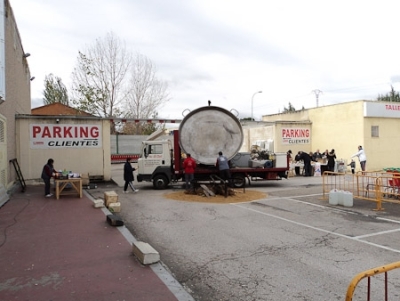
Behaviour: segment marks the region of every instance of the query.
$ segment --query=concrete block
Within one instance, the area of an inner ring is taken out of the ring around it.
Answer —
[[[104,201],[101,199],[96,199],[94,202],[94,207],[97,208],[103,208],[104,206]]]
[[[116,202],[114,203],[110,203],[108,207],[111,212],[119,213],[121,210],[121,204],[120,202]]]
[[[124,226],[124,221],[118,216],[114,214],[110,214],[106,216],[106,218],[107,222],[112,226],[117,226],[115,227]]]
[[[160,256],[158,252],[152,247],[147,243],[139,241],[132,243],[132,247],[133,253],[139,260],[144,265],[156,263],[160,260]]]

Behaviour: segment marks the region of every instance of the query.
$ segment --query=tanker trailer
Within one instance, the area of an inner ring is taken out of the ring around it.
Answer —
[[[238,153],[243,143],[243,132],[242,127],[238,118],[228,111],[223,108],[212,106],[198,108],[186,115],[179,127],[179,144],[182,152],[189,153],[198,163],[206,165],[215,165],[217,156],[220,151],[230,160]]]
[[[138,173],[137,178],[138,182],[147,181],[152,182],[155,189],[164,189],[172,182],[177,182],[184,179],[183,165],[183,155],[189,153],[197,161],[198,166],[195,171],[195,180],[205,181],[210,180],[210,175],[218,175],[218,170],[215,164],[220,150],[230,161],[239,151],[243,142],[243,131],[239,120],[233,113],[222,108],[214,106],[209,106],[196,109],[187,114],[182,121],[178,130],[172,131],[173,136],[173,140],[144,141],[142,144],[142,151],[141,156],[138,160]],[[242,187],[245,183],[246,178],[250,183],[250,178],[265,179],[279,179],[286,176],[289,164],[288,163],[278,169],[273,167],[267,168],[261,167],[232,168],[231,173],[235,186]]]

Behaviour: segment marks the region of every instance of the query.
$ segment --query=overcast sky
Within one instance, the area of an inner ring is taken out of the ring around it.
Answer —
[[[133,53],[138,52],[146,56],[156,65],[158,78],[168,82],[171,100],[159,111],[159,118],[181,119],[184,109],[194,110],[211,100],[213,105],[236,110],[240,117],[251,117],[252,102],[254,119],[260,120],[261,115],[279,113],[290,102],[296,109],[311,108],[317,105],[315,91],[319,90],[319,106],[364,99],[375,99],[380,94],[389,93],[391,84],[400,91],[400,50],[398,16],[399,1],[382,0],[378,1],[340,0],[335,1],[263,0],[96,0],[10,0],[16,19],[25,52],[32,54],[28,59],[31,73],[35,78],[31,83],[32,108],[43,105],[44,77],[51,73],[60,78],[70,90],[72,72],[77,60],[78,52],[93,44],[97,38],[104,38],[109,31],[115,33]]]

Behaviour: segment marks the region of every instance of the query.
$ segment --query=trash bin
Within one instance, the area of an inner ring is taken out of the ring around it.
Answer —
[[[337,172],[340,173],[345,173],[346,167],[345,169],[345,164],[343,160],[339,160],[341,161],[337,161]]]

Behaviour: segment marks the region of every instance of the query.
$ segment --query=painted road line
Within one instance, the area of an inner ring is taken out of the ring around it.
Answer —
[[[360,239],[374,236],[385,234],[391,233],[398,232],[400,231],[400,228],[396,229],[389,230],[373,233],[362,235],[357,236],[353,237],[356,239]]]
[[[254,212],[262,215],[277,219],[293,224],[314,230],[320,232],[326,233],[331,235],[336,236],[347,239],[360,242],[365,244],[397,253],[400,253],[400,250],[391,248],[381,245],[362,240],[357,238],[334,232],[313,226],[306,224],[287,219],[279,216],[267,213],[261,211],[246,207],[240,204],[236,204],[232,203],[231,205],[235,206],[239,208]]]

